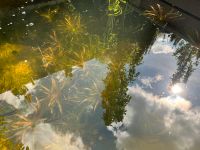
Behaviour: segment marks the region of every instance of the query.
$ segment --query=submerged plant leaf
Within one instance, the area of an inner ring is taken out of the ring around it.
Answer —
[[[61,31],[68,32],[74,34],[74,35],[83,33],[85,29],[85,27],[81,22],[81,18],[80,13],[79,15],[69,16],[65,16],[64,21],[59,24],[58,26]]]
[[[63,99],[65,99],[65,96],[63,94],[63,90],[65,86],[65,82],[61,83],[57,83],[59,82],[55,80],[57,79],[51,78],[51,83],[50,87],[42,85],[40,85],[41,87],[42,92],[46,95],[45,96],[43,99],[48,100],[48,107],[50,108],[51,112],[52,114],[53,112],[54,108],[57,104],[57,106],[61,114],[63,112],[62,103]]]
[[[147,10],[144,11],[144,15],[152,20],[157,22],[158,23],[169,23],[167,22],[175,20],[181,17],[183,15],[180,12],[176,11],[175,12],[172,8],[170,11],[165,10],[161,5],[157,4],[158,5],[150,6],[150,8],[151,9]]]

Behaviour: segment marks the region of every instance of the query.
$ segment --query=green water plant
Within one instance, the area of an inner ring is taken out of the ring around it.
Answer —
[[[58,26],[62,32],[67,32],[77,35],[75,34],[80,34],[84,32],[85,27],[81,22],[81,18],[80,14],[76,15],[70,16],[69,15],[64,17],[64,20],[61,22],[60,23]]]
[[[7,121],[8,128],[9,130],[7,134],[9,135],[8,138],[9,139],[19,139],[19,140],[27,133],[32,131],[33,129],[34,131],[35,126],[45,121],[45,119],[42,119],[38,117],[32,116],[33,117],[26,116],[22,114],[16,114],[14,117],[14,119],[10,120]]]
[[[33,50],[39,52],[41,56],[42,64],[42,65],[46,71],[47,70],[50,68],[52,68],[58,66],[59,64],[58,62],[60,58],[64,57],[65,56],[64,52],[65,53],[61,43],[57,36],[55,31],[53,31],[52,34],[49,35],[49,40],[48,40],[40,47],[33,48]]]
[[[72,52],[72,54],[71,61],[74,66],[77,66],[83,68],[85,64],[85,62],[91,58],[91,56],[92,56],[90,51],[86,50],[86,49],[84,46],[81,51],[77,52],[73,51],[75,52]]]
[[[199,31],[195,29],[195,30],[190,31],[187,36],[189,40],[190,41],[191,41],[193,45],[199,48],[200,48],[200,31]]]
[[[26,115],[22,112],[23,111],[18,109],[15,113],[11,115],[7,115],[1,124],[4,126],[0,126],[0,132],[3,128],[4,132],[3,134],[5,138],[4,141],[4,142],[11,141],[9,140],[17,141],[17,143],[28,133],[33,131],[36,125],[37,125],[44,122],[46,119],[41,118],[39,112],[41,108],[41,101],[39,101],[36,97],[35,102],[29,103],[25,103],[28,109],[33,111],[31,114],[27,115]],[[24,148],[22,145],[22,149]],[[1,135],[1,131],[0,133]]]
[[[48,22],[52,22],[53,18],[58,12],[58,8],[54,9],[48,9],[48,11],[46,12],[40,12],[36,11],[36,13],[38,13],[41,17],[45,18]]]
[[[91,86],[89,88],[85,88],[85,90],[88,94],[89,92],[88,96],[80,103],[87,103],[92,106],[93,111],[95,111],[97,107],[101,101],[101,97],[102,87],[98,84],[99,82],[95,80],[91,80],[92,82]]]
[[[108,16],[117,16],[121,15],[123,11],[122,4],[126,4],[126,0],[108,0]]]
[[[171,21],[172,21],[176,20],[182,16],[182,14],[180,12],[176,11],[172,10],[174,9],[168,10],[164,8],[159,4],[157,4],[155,5],[150,6],[150,9],[149,10],[145,10],[144,12],[144,16],[145,16],[155,22],[160,24],[164,24],[164,25],[170,22]]]
[[[50,47],[46,48],[45,50],[41,50],[41,48],[38,48],[39,51],[42,57],[43,68],[44,67],[46,69],[50,66],[56,65],[55,64],[56,59],[52,48]]]
[[[23,150],[22,146],[23,148],[22,144],[16,143],[15,143],[11,140],[7,138],[5,134],[6,134],[8,130],[5,125],[6,125],[5,119],[4,117],[0,117],[0,149],[3,150],[14,150],[12,149],[19,150]]]
[[[44,95],[44,98],[40,99],[43,100],[47,100],[48,102],[48,106],[50,109],[51,113],[55,112],[54,111],[54,107],[58,106],[58,108],[61,114],[63,111],[62,104],[62,100],[66,99],[64,95],[63,97],[63,93],[62,93],[65,86],[65,82],[59,83],[57,83],[59,82],[55,80],[57,79],[51,78],[51,85],[49,86],[44,85],[40,85],[42,91]]]

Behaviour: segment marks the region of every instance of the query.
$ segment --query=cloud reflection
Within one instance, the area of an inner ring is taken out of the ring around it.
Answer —
[[[82,140],[81,137],[75,135],[71,133],[62,134],[55,131],[53,129],[50,124],[45,123],[41,123],[37,125],[36,126],[36,127],[31,131],[24,134],[22,138],[22,142],[24,145],[24,147],[29,147],[29,149],[34,150],[89,150],[89,148],[84,145]]]
[[[158,35],[155,42],[154,43],[151,48],[151,52],[155,54],[164,54],[173,53],[176,49],[173,45],[171,41],[170,40],[169,34],[162,33],[158,34]]]
[[[158,74],[154,77],[144,77],[140,79],[140,82],[147,87],[151,88],[152,90],[152,84],[154,84],[162,80],[163,80],[163,76],[159,74]]]
[[[135,86],[129,88],[129,93],[132,97],[132,100],[127,107],[127,114],[124,119],[123,123],[125,127],[122,129],[114,130],[118,124],[113,124],[114,127],[107,127],[113,132],[117,139],[116,143],[116,147],[120,150],[152,150],[169,150],[198,150],[200,146],[199,140],[200,138],[200,110],[196,108],[193,108],[191,102],[181,97],[175,96],[161,97],[148,93],[139,87]]]

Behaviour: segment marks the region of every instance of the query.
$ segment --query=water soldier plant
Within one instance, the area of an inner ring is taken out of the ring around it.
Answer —
[[[145,16],[150,19],[154,22],[158,24],[163,26],[168,24],[171,20],[172,21],[179,19],[182,15],[180,12],[176,11],[172,10],[174,9],[168,10],[164,8],[159,4],[154,5],[150,6],[150,9],[149,10],[145,10],[144,12],[144,16]]]

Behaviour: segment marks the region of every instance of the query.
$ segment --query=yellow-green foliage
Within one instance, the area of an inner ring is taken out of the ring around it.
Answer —
[[[26,56],[23,55],[28,54],[30,53],[26,53],[23,51],[27,50],[27,46],[20,45],[14,44],[6,43],[0,46],[0,72],[1,76],[0,77],[0,93],[4,92],[4,91],[17,88],[21,88],[22,85],[28,83],[32,78],[34,73],[33,72],[32,68],[31,68],[29,63],[25,58],[25,57],[29,57],[28,55]]]
[[[34,73],[32,69],[28,63],[23,61],[13,65],[7,66],[4,70],[1,77],[0,84],[3,85],[3,89],[0,90],[16,89],[19,89],[25,84],[31,81],[34,75]]]
[[[9,63],[10,62],[12,62],[16,60],[14,56],[18,54],[22,49],[22,46],[17,45],[8,43],[4,43],[6,44],[0,45],[0,58],[1,62],[0,60],[0,65],[5,65]],[[6,64],[3,64],[4,63]]]
[[[66,15],[64,19],[58,26],[62,33],[63,32],[68,32],[74,34],[80,34],[84,32],[85,28],[85,26],[81,23],[81,19],[80,14],[79,15],[67,16]]]
[[[41,17],[45,18],[48,22],[52,22],[53,19],[56,14],[57,14],[58,10],[59,9],[48,9],[48,11],[44,12],[40,12],[36,11]]]
[[[71,57],[72,63],[75,67],[76,66],[83,67],[85,62],[92,58],[91,52],[89,52],[89,51],[84,48],[86,47],[83,47],[83,50],[78,52],[73,52],[72,55],[72,59]]]
[[[121,4],[125,4],[126,2],[126,0],[108,0],[108,4],[109,2],[108,7],[108,12],[109,10],[108,15],[111,16],[117,16],[122,14],[122,8]]]

